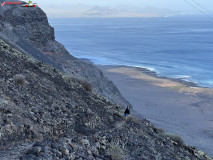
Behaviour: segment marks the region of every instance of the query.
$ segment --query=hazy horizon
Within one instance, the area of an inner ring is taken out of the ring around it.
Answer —
[[[104,1],[96,0],[71,0],[69,1],[65,0],[55,1],[57,0],[52,0],[51,3],[40,0],[36,0],[32,2],[36,2],[47,14],[50,17],[158,17],[175,15],[180,14],[213,14],[213,1],[208,0],[204,1],[198,0],[163,0],[159,1],[155,0],[125,0],[126,1],[120,0],[102,0]]]

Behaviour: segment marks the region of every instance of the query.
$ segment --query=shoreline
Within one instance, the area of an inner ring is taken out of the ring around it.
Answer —
[[[197,83],[184,80],[180,78],[170,78],[166,76],[161,76],[157,74],[157,72],[149,70],[149,69],[144,67],[140,67],[128,66],[122,65],[120,66],[135,68],[140,71],[156,78],[163,79],[165,79],[180,83],[187,86],[192,87],[208,88],[209,87],[204,87],[197,85]]]
[[[197,83],[184,80],[180,78],[170,78],[165,76],[161,76],[156,73],[158,72],[153,71],[148,68],[130,66],[122,65],[104,65],[96,64],[92,62],[88,59],[84,59],[85,62],[90,63],[96,66],[100,69],[102,68],[100,66],[108,67],[112,67],[117,68],[124,67],[134,69],[153,78],[160,82],[157,84],[156,82],[154,85],[171,89],[179,92],[197,94],[204,94],[208,95],[213,96],[213,88],[201,86],[200,87]],[[162,83],[162,84],[159,83],[163,82]],[[147,80],[148,81],[151,79]]]
[[[171,81],[175,82],[180,83],[188,87],[195,87],[205,89],[211,89],[213,92],[213,88],[205,86],[198,85],[196,82],[188,81],[185,80],[181,78],[173,78],[165,76],[157,75],[159,74],[155,71],[153,71],[147,67],[132,66],[124,65],[105,65],[97,64],[91,61],[90,59],[86,58],[77,58],[87,63],[92,64],[96,66],[112,66],[125,67],[134,68],[140,71],[156,78],[163,79],[171,80]]]
[[[127,66],[97,65],[96,66],[103,71],[104,75],[110,79],[117,87],[120,91],[123,96],[131,103],[135,111],[143,117],[147,119],[152,122],[155,126],[163,129],[168,132],[180,135],[188,145],[194,146],[199,149],[202,150],[208,154],[213,157],[213,153],[210,148],[213,148],[213,120],[212,116],[213,112],[213,99],[212,97],[213,93],[213,89],[200,87],[195,84],[190,82],[186,82],[180,79],[173,79],[165,77],[159,77],[156,73],[145,68],[131,67]]]
[[[164,85],[160,85],[160,84],[157,86],[163,87],[167,87],[171,89],[173,89],[177,91],[186,93],[201,94],[213,95],[213,88],[201,86],[194,82],[187,81],[180,78],[170,78],[165,76],[161,76],[157,74],[157,72],[149,70],[148,68],[138,67],[130,66],[120,65],[120,67],[126,67],[133,68],[143,73],[155,78],[159,80],[166,81],[171,83],[173,84]],[[114,66],[112,65],[104,65],[107,66]],[[97,64],[96,66],[98,66]],[[119,65],[118,66],[119,68]],[[175,83],[172,83],[173,82]]]

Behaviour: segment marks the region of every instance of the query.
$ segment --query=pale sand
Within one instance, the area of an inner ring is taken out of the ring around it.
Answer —
[[[174,133],[179,135],[183,138],[187,145],[195,146],[199,149],[204,151],[208,154],[213,157],[213,100],[212,96],[213,94],[213,90],[205,88],[197,87],[191,87],[177,81],[177,82],[171,80],[166,78],[162,78],[158,77],[153,73],[144,69],[131,67],[121,66],[98,66],[104,73],[106,77],[113,81],[123,95],[132,105],[135,110],[142,115],[142,117],[146,118],[159,128],[163,129],[167,132]]]

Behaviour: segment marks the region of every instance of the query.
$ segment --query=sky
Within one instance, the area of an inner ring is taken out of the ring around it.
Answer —
[[[34,1],[40,4],[40,5],[61,4],[69,4],[67,3],[74,4],[78,4],[78,3],[91,5],[110,6],[124,5],[137,6],[149,6],[165,8],[178,10],[182,9],[191,10],[192,8],[191,6],[187,4],[184,0],[54,0],[48,1],[40,0],[36,0]],[[213,0],[185,0],[192,3],[197,2],[202,5],[209,9],[212,9],[213,11]]]
[[[40,7],[47,10],[52,7],[56,8],[58,5],[58,9],[63,6],[71,6],[74,4],[81,4],[97,6],[102,6],[115,7],[122,6],[122,5],[134,7],[134,6],[141,7],[149,6],[159,8],[161,8],[173,10],[177,10],[181,11],[199,13],[199,11],[194,8],[198,8],[200,9],[205,11],[203,12],[211,11],[209,12],[213,14],[213,0],[53,0],[49,1],[39,0],[34,0],[33,2],[37,3]],[[194,7],[190,6],[191,3]]]

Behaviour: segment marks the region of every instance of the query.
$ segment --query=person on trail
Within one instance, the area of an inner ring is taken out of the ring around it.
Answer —
[[[127,119],[127,118],[130,113],[130,106],[127,106],[127,107],[124,113],[125,115],[125,119]]]

